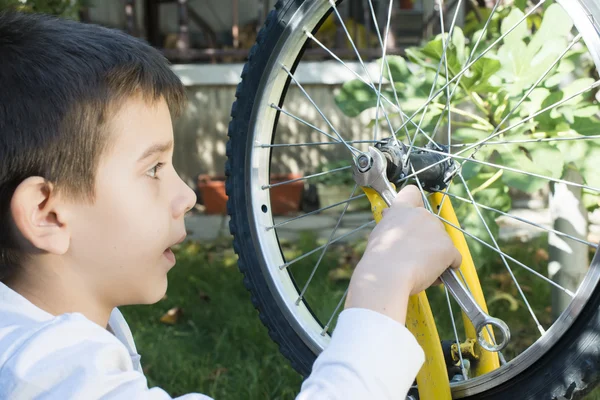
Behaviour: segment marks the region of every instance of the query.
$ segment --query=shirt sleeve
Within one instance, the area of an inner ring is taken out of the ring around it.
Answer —
[[[405,327],[392,319],[374,311],[356,308],[343,310],[340,316],[329,346],[320,354],[313,366],[312,373],[304,383],[296,400],[353,400],[376,399],[381,400],[405,398],[414,380],[424,361],[424,353],[414,337]]]
[[[23,400],[43,398],[59,399],[146,400],[170,400],[173,398],[161,388],[148,388],[146,377],[140,372],[135,370],[127,348],[114,336],[100,327],[74,314],[65,314],[38,330],[27,339],[21,345],[4,364],[0,370],[0,398]],[[177,398],[177,400],[211,400],[208,396],[192,393]]]

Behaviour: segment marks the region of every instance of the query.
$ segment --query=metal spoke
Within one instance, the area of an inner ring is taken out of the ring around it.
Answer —
[[[584,188],[595,192],[600,193],[600,189],[591,187],[586,185],[564,180],[565,179],[554,178],[530,172],[525,171],[510,167],[500,165],[468,157],[464,157],[453,154],[450,153],[449,158],[454,158],[474,163],[488,166],[517,173],[542,179],[557,183],[564,183],[564,184],[576,187]],[[449,154],[426,148],[416,147],[418,149],[427,152],[444,155]]]
[[[344,204],[352,202],[352,201],[366,197],[364,193],[356,196],[319,209],[300,215],[278,223],[266,228],[267,231],[272,230],[270,229],[278,228],[289,223],[321,212]]]
[[[335,141],[331,142],[310,142],[302,143],[280,144],[262,144],[257,147],[264,148],[270,148],[293,147],[299,147],[304,146],[308,147],[313,146],[336,145],[342,145],[343,143],[336,139]],[[350,144],[377,143],[377,141],[369,140],[355,140],[353,141],[347,141],[346,143]]]
[[[425,193],[419,179],[416,179],[417,186],[421,194],[424,206],[427,209],[432,213],[433,213],[433,211],[430,204],[429,205],[428,197]],[[410,168],[413,172],[414,174],[414,168],[413,164],[409,160],[409,164]]]
[[[325,244],[318,247],[294,259],[279,266],[280,269],[284,269],[295,263],[324,248]],[[366,223],[356,228],[351,231],[344,234],[331,241],[329,244],[333,244],[369,226],[374,224],[375,222],[374,220]]]
[[[600,139],[600,135],[593,135],[589,136],[585,136],[563,137],[541,138],[535,139],[510,140],[502,141],[498,141],[486,142],[485,145],[495,145],[529,143],[545,142],[566,141],[591,140],[596,139]],[[474,143],[467,143],[463,144],[454,144],[450,147],[463,147],[472,145]]]
[[[321,333],[321,336],[324,336],[327,332],[330,326],[333,319],[337,313],[344,301],[347,296],[349,290],[349,286],[342,296],[336,307],[333,312],[330,318],[324,327]]]
[[[342,137],[333,126],[327,117],[323,113],[299,82],[296,79],[290,71],[285,65],[281,64],[281,68],[285,71],[307,98],[315,108],[316,110],[336,135],[339,140],[344,143],[347,148],[352,154],[353,156],[357,156],[356,155],[352,147],[349,146]]]
[[[452,119],[450,111],[450,103],[451,97],[450,90],[450,86],[446,86],[446,95],[447,99],[446,103],[446,107],[448,110],[448,127],[447,142],[449,146],[451,143],[451,127]],[[440,8],[440,17],[441,31],[443,32],[445,31],[444,26],[443,9],[442,5],[441,0],[439,0]],[[449,73],[447,51],[444,55],[444,61],[446,77],[446,80],[449,79]],[[451,41],[450,32],[454,29],[450,29],[448,37],[445,39],[447,44]],[[456,13],[457,13],[460,6],[460,2],[457,6]],[[445,112],[441,112],[440,118],[442,118]]]
[[[521,296],[541,335],[545,334],[545,331],[535,314],[523,291],[516,278],[505,257],[503,256],[498,244],[479,208],[476,204],[472,194],[468,186],[461,173],[458,174],[458,175],[465,188],[468,195],[472,202],[474,208],[484,226],[494,245],[499,252],[501,258],[505,266],[517,288]]]
[[[331,170],[313,174],[304,176],[302,177],[289,180],[272,184],[260,186],[263,191],[264,190],[279,186],[296,182],[309,179],[320,176],[349,169],[353,166],[346,166],[344,167],[336,168]]]
[[[598,248],[598,245],[593,243],[570,235],[542,225],[533,222],[505,212],[492,207],[486,206],[482,204],[445,191],[436,191],[452,198],[455,198],[464,202],[472,204],[484,209],[494,212],[515,220],[534,226],[538,228],[555,234],[559,236],[565,237],[596,249]]]
[[[529,16],[545,3],[548,0],[541,0],[530,10],[512,27],[489,46],[478,56],[473,61],[469,63],[453,78],[447,81],[445,85],[435,93],[427,99],[425,103],[411,115],[405,123],[397,129],[395,133],[399,131],[432,101],[436,98],[450,85],[456,81],[476,63],[480,59],[499,43],[517,27],[521,23],[526,20]]]
[[[537,276],[561,290],[565,292],[565,293],[572,298],[576,295],[569,290],[565,288],[553,281],[531,268],[510,256],[500,250],[498,250],[486,242],[480,239],[461,228],[455,225],[451,222],[440,216],[433,214],[443,222],[456,229],[487,247],[493,251],[501,254],[509,260],[514,262],[531,273]]]
[[[457,347],[457,354],[458,352],[461,368],[461,370],[464,380],[468,379],[466,371],[464,366],[464,362],[460,348],[460,341],[458,336],[457,329],[454,318],[454,315],[451,304],[448,289],[444,284],[444,289],[448,307],[450,314],[452,325]]]
[[[304,295],[318,268],[322,260],[330,245],[332,240],[335,235],[342,220],[348,208],[350,200],[354,195],[359,185],[355,184],[351,194],[339,218],[328,239],[326,244],[321,253],[317,262],[296,301],[296,305],[299,305],[302,300]]]

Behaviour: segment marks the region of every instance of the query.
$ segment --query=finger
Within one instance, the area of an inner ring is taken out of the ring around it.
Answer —
[[[413,185],[408,185],[398,193],[393,202],[392,206],[397,205],[415,207],[424,207],[421,193],[417,187]]]
[[[457,269],[461,266],[462,262],[462,256],[458,249],[453,245],[452,246],[452,263],[451,261],[450,267]]]

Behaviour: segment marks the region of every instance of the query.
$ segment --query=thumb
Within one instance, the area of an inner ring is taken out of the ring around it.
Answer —
[[[398,193],[393,202],[391,206],[399,206],[416,208],[419,207],[424,207],[421,193],[417,187],[413,185],[408,185]]]

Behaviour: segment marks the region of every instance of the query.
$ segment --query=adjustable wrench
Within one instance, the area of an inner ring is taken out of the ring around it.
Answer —
[[[484,312],[458,277],[455,271],[449,267],[439,278],[450,292],[461,308],[473,324],[477,333],[477,340],[482,347],[489,351],[500,351],[505,347],[510,339],[510,330],[504,321],[490,316]],[[354,178],[357,184],[362,187],[370,187],[378,193],[389,207],[397,194],[394,188],[388,180],[386,174],[387,161],[382,152],[373,147],[369,147],[369,153],[360,155],[353,167]],[[502,335],[502,340],[499,344],[488,342],[483,335],[484,328],[488,329],[489,336],[492,337],[489,324],[499,329]]]

